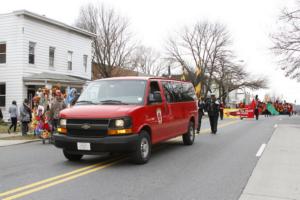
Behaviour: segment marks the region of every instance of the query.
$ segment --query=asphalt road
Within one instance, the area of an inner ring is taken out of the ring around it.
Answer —
[[[274,125],[281,123],[296,123],[293,117],[280,116],[267,118],[262,117],[258,120],[222,120],[217,135],[209,134],[207,121],[205,120],[202,134],[196,137],[194,145],[185,147],[179,139],[165,142],[155,147],[150,161],[145,165],[135,165],[130,163],[125,156],[113,157],[106,154],[99,156],[85,156],[81,162],[72,162],[66,161],[60,150],[51,145],[44,145],[39,142],[30,143],[5,147],[0,147],[0,198],[7,200],[12,199],[45,200],[54,199],[58,200],[105,199],[152,199],[174,200],[178,199],[217,200],[233,200],[238,199],[250,176],[258,160],[256,154],[261,145],[268,142],[274,130]]]

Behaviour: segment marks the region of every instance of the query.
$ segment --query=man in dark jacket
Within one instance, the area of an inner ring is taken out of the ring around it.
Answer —
[[[202,118],[204,114],[205,104],[203,96],[202,98],[201,96],[198,102],[198,122],[197,133],[200,134],[200,130],[202,121]]]
[[[23,103],[20,108],[20,120],[22,123],[21,128],[23,137],[25,134],[26,136],[29,129],[28,124],[31,122],[32,118],[31,110],[29,106],[29,101],[28,99],[24,99]]]
[[[219,109],[220,111],[219,103],[216,98],[215,95],[216,94],[211,94],[211,95],[210,99],[208,99],[205,106],[208,113],[209,121],[210,121],[211,131],[212,134],[216,134],[217,130],[218,121],[219,115]]]

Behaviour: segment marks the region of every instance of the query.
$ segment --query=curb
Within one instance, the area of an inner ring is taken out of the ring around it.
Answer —
[[[31,143],[41,141],[41,139],[35,139],[33,140],[23,140],[25,141],[18,140],[16,140],[21,142],[17,143],[9,144],[4,145],[6,144],[2,145],[0,143],[0,148],[3,147],[11,146],[16,145],[24,144],[27,143]],[[8,140],[11,141],[17,141],[15,140]],[[4,140],[0,140],[1,141],[6,141]]]

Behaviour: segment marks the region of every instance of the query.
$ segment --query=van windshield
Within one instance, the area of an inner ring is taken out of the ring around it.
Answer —
[[[77,102],[77,105],[90,104],[120,105],[135,104],[144,104],[144,97],[146,85],[147,82],[144,80],[102,80],[90,83],[80,96]]]

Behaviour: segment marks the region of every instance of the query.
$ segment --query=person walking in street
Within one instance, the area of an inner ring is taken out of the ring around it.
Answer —
[[[206,103],[206,106],[205,106],[208,113],[211,129],[211,133],[214,134],[218,133],[217,132],[217,128],[219,115],[219,111],[220,107],[219,108],[219,103],[216,98],[214,94],[209,95],[211,96]]]
[[[220,119],[223,120],[224,114],[224,105],[221,101],[220,103]]]
[[[31,110],[28,104],[29,104],[29,103],[28,99],[24,99],[23,103],[20,107],[20,117],[21,125],[22,135],[24,135],[22,136],[27,135],[27,134],[29,130],[28,124],[30,123],[32,118],[31,117]]]
[[[197,134],[200,134],[201,125],[202,121],[202,117],[204,116],[204,112],[205,104],[203,96],[202,98],[201,96],[198,102],[198,121]]]
[[[260,119],[259,118],[259,104],[258,95],[256,95],[255,98],[255,106],[254,113],[256,117],[256,120]]]
[[[65,102],[64,104],[64,99],[63,99],[61,91],[57,90],[55,94],[56,94],[55,100],[54,101],[51,106],[50,113],[50,114],[52,121],[52,129],[54,132],[57,128],[59,117],[59,115],[60,111],[67,107],[66,106]]]
[[[13,127],[13,132],[16,132],[17,124],[18,110],[16,101],[14,101],[16,100],[12,101],[12,105],[9,107],[9,111],[11,122],[11,124],[9,128],[8,129],[8,133],[10,133],[10,132]]]

